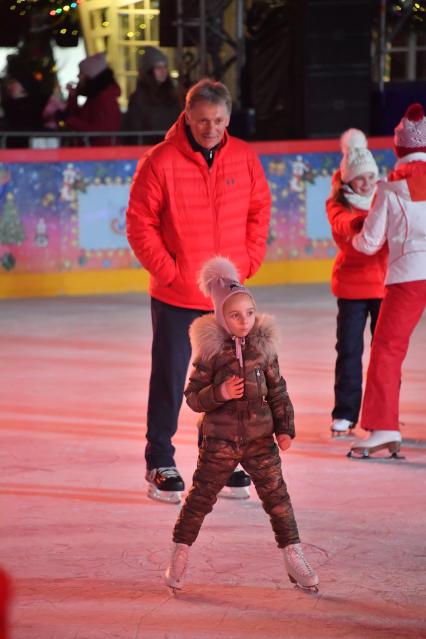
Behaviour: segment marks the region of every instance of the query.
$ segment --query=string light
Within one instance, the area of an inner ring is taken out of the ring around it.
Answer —
[[[65,0],[62,2],[59,0],[49,0],[50,7],[48,7],[48,15],[53,17],[76,10],[83,2],[83,0]],[[25,15],[32,10],[39,12],[42,5],[46,4],[46,0],[13,0],[15,1],[8,6],[11,11],[18,11],[20,15]]]

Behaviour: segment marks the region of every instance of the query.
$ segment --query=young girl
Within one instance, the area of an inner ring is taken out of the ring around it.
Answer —
[[[335,403],[332,412],[331,435],[345,435],[354,428],[358,420],[362,395],[362,358],[364,343],[364,332],[368,316],[370,316],[370,330],[373,335],[382,299],[384,295],[384,282],[387,260],[387,245],[383,247],[377,254],[368,256],[358,252],[352,246],[352,239],[361,228],[372,202],[378,175],[377,165],[367,146],[365,135],[357,129],[349,129],[342,135],[341,144],[343,155],[340,167],[333,175],[331,195],[325,204],[334,239],[339,249],[333,268],[332,279],[332,292],[337,298],[338,309],[335,378]]]
[[[249,290],[240,284],[234,265],[227,258],[217,257],[206,262],[201,272],[199,284],[203,293],[212,298],[215,313],[196,318],[189,329],[194,358],[194,365],[185,394],[188,404],[194,411],[203,413],[202,422],[203,441],[200,450],[192,487],[183,506],[173,532],[174,546],[170,563],[166,572],[166,584],[174,590],[182,588],[189,548],[197,538],[205,516],[211,511],[219,493],[230,475],[239,463],[251,477],[264,509],[269,515],[278,547],[283,550],[285,566],[291,581],[306,589],[317,591],[318,576],[305,560],[289,495],[282,475],[280,458],[274,435],[282,451],[288,449],[295,434],[293,407],[287,392],[285,381],[280,374],[277,354],[277,329],[271,316],[256,314],[255,302]]]
[[[387,181],[379,183],[375,202],[362,230],[352,241],[356,249],[374,257],[386,241],[389,245],[390,260],[386,281],[386,293],[383,303],[372,348],[361,417],[361,427],[370,433],[368,438],[353,445],[350,452],[365,457],[386,447],[395,456],[400,449],[401,437],[399,429],[399,399],[402,364],[407,352],[411,335],[421,318],[426,305],[426,121],[422,104],[412,104],[395,130],[394,140],[395,150],[398,160]]]

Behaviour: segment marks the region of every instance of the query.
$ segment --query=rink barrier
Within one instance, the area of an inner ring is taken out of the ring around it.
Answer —
[[[148,275],[138,262],[128,246],[125,231],[125,212],[130,184],[137,161],[148,147],[138,146],[63,148],[42,150],[24,149],[0,150],[0,298],[33,296],[84,295],[148,291]],[[270,231],[264,264],[249,283],[253,286],[329,282],[336,249],[325,214],[324,203],[329,191],[331,175],[340,162],[339,140],[255,142],[250,144],[259,155],[272,193],[273,203]],[[369,143],[383,176],[395,162],[391,138],[371,138]]]

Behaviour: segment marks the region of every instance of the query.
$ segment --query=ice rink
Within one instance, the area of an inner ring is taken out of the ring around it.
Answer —
[[[253,288],[260,310],[275,314],[283,334],[279,362],[295,407],[297,436],[290,450],[282,454],[283,465],[307,557],[320,574],[320,593],[312,596],[297,589],[289,582],[267,518],[253,490],[248,501],[219,500],[192,548],[186,590],[174,597],[162,583],[170,551],[172,529],[180,507],[151,501],[146,496],[143,453],[151,334],[149,298],[139,295],[0,301],[0,431],[0,565],[12,576],[15,594],[11,614],[11,639],[389,639],[420,639],[426,636],[426,317],[416,329],[402,374],[401,413],[404,461],[354,460],[345,457],[353,439],[331,440],[329,428],[332,409],[336,302],[325,285]],[[184,405],[176,438],[177,464],[189,488],[196,460],[196,416]],[[370,353],[366,338],[365,364]]]

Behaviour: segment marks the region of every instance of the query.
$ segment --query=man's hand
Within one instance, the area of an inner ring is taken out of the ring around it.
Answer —
[[[292,441],[289,435],[285,434],[281,434],[277,436],[277,440],[279,448],[283,451],[287,450],[291,445]]]
[[[220,389],[222,394],[224,398],[228,400],[233,399],[239,399],[243,396],[244,392],[244,379],[234,375],[232,377],[222,383]]]

